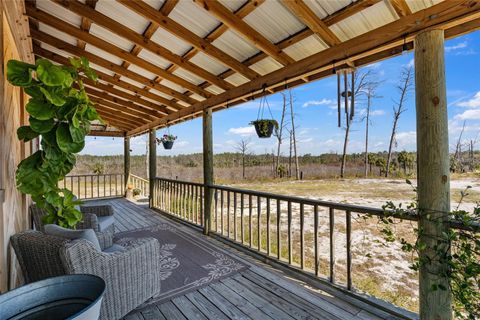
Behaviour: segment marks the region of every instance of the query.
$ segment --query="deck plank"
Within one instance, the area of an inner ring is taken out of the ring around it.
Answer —
[[[186,319],[179,309],[170,301],[167,302],[162,304],[158,306],[159,309],[167,320],[184,320]]]
[[[241,311],[233,304],[224,297],[208,286],[203,288],[199,289],[199,292],[206,298],[221,310],[228,317],[232,319],[244,320],[251,319]]]
[[[191,301],[184,296],[180,296],[171,300],[187,319],[203,320],[207,320],[207,319],[199,309],[194,305],[193,305]]]
[[[150,307],[143,309],[139,312],[143,317],[144,320],[167,320],[156,306],[150,306]]]
[[[209,319],[228,320],[227,316],[201,294],[196,291],[195,292],[187,293],[186,297]]]

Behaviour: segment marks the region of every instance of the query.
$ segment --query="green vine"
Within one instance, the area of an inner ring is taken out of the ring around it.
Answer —
[[[97,120],[102,121],[85,91],[83,83],[79,76],[80,72],[95,82],[98,76],[90,69],[88,60],[82,57],[78,59],[74,58],[70,59],[71,66],[58,66],[45,59],[38,59],[34,65],[15,60],[8,61],[7,68],[7,79],[12,85],[22,87],[25,93],[31,97],[25,107],[29,115],[29,125],[18,128],[17,133],[18,139],[26,142],[38,137],[41,138],[41,150],[37,151],[22,161],[17,167],[16,178],[17,189],[24,194],[29,194],[39,207],[45,209],[48,213],[44,218],[44,223],[54,223],[64,227],[74,228],[78,222],[82,220],[82,213],[74,207],[80,203],[70,190],[58,187],[58,183],[72,170],[76,160],[75,155],[84,148],[86,135],[89,131],[91,121]]]
[[[400,241],[402,251],[413,254],[414,258],[410,268],[417,271],[422,267],[437,277],[438,281],[432,285],[431,291],[451,289],[453,301],[453,309],[456,319],[480,319],[480,228],[480,203],[477,203],[472,212],[460,210],[460,206],[471,187],[469,185],[461,194],[461,198],[455,210],[435,219],[431,218],[432,215],[425,215],[432,222],[444,224],[445,218],[463,228],[450,228],[439,237],[428,236],[420,227],[413,229],[416,235],[414,243],[402,237],[398,237],[394,226],[409,216],[420,214],[418,207],[417,197],[403,209],[401,204],[397,205],[390,201],[383,206],[384,216],[377,216],[379,222],[382,226],[380,232],[386,242]],[[427,248],[426,242],[433,242],[429,240],[434,240],[435,245],[431,248]],[[418,190],[412,185],[411,181],[407,180],[412,187],[416,194]],[[435,268],[434,265],[446,266],[443,268]],[[443,284],[448,283],[449,289]]]

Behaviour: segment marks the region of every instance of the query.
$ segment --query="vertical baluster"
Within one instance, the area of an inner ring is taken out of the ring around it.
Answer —
[[[249,246],[252,247],[252,196],[253,195],[249,194],[249,231]]]
[[[288,201],[288,213],[287,211],[288,217],[288,260],[289,264],[292,264],[293,259],[292,236],[292,226],[291,228],[292,222],[292,205],[290,201]]]
[[[106,175],[103,175],[103,197],[106,197]]]
[[[63,182],[63,188],[66,189],[66,181],[67,177],[64,177]]]
[[[72,176],[70,176],[70,189],[73,193],[74,187],[73,189],[74,185],[74,177]]]
[[[100,196],[100,182],[99,175],[96,175],[97,189],[97,198],[101,197]]]
[[[124,195],[125,193],[125,184],[126,182],[124,181],[124,177],[122,174],[120,177],[121,183],[120,187],[121,193],[121,195]]]
[[[234,190],[233,195],[234,196],[233,203],[233,218],[234,236],[234,240],[237,241],[237,227],[236,220],[237,202],[237,194]]]
[[[231,229],[230,228],[230,191],[227,191],[227,238],[230,238]]]
[[[347,261],[347,288],[348,290],[352,290],[352,282],[351,271],[352,267],[351,250],[351,213],[350,211],[346,211],[346,241]]]
[[[218,232],[218,191],[219,190],[215,189],[214,194],[214,203],[215,221],[215,232]]]
[[[203,226],[204,224],[204,219],[203,215],[204,209],[204,186],[201,186],[200,189],[200,225]]]
[[[314,205],[314,247],[315,267],[315,275],[319,277],[319,265],[318,238],[318,227],[319,229],[318,222],[318,205]]]
[[[90,176],[91,184],[91,198],[95,197],[94,196],[94,182],[93,175]]]
[[[304,250],[304,203],[300,203],[300,266],[303,271],[305,263]]]
[[[240,219],[241,227],[240,225],[241,239],[241,243],[244,244],[244,194],[242,193],[240,193],[241,198],[240,211]]]
[[[87,187],[87,181],[86,177],[87,178],[86,176],[82,176],[84,183],[84,197],[85,199],[88,198]]]
[[[261,197],[257,196],[257,246],[258,244],[257,250],[260,251],[261,251]]]
[[[82,194],[81,196],[80,180],[80,176],[77,176],[77,191],[78,195],[77,195],[79,199],[83,199]]]
[[[280,261],[281,255],[281,201],[278,199],[277,198],[276,205],[277,215],[276,219],[277,227],[277,259],[279,259]]]
[[[335,249],[334,251],[335,236],[334,229],[335,229],[334,225],[335,223],[334,210],[333,208],[329,208],[329,225],[330,239],[329,243],[330,247],[330,281],[331,283],[335,283]]]
[[[198,186],[195,186],[194,190],[195,196],[194,194],[195,202],[195,223],[198,224],[198,209],[199,209],[198,205],[199,201],[198,196]]]
[[[267,231],[266,229],[267,241],[267,249],[266,247],[267,252],[267,256],[270,256],[271,247],[270,238],[270,199],[268,196],[266,199],[267,221],[266,225]]]
[[[221,208],[221,235],[224,235],[224,203],[224,191],[222,190],[220,190],[221,194],[220,200]]]

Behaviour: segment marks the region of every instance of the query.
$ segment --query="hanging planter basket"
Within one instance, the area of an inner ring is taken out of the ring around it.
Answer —
[[[174,142],[177,138],[177,136],[173,135],[168,132],[169,133],[164,134],[161,138],[156,138],[157,144],[162,144],[165,150],[169,150],[172,149]]]
[[[257,134],[259,138],[267,138],[271,137],[272,134],[274,129],[278,129],[278,123],[276,120],[270,119],[261,119],[253,121],[249,124],[254,125]]]
[[[271,137],[274,129],[277,130],[278,128],[278,122],[274,119],[267,100],[265,95],[260,98],[259,108],[257,118],[257,120],[251,121],[249,125],[254,125],[257,134],[259,138],[267,138]],[[271,118],[269,119],[263,118],[264,112],[267,108]],[[265,86],[264,88],[265,92]]]
[[[168,150],[172,149],[174,142],[175,141],[164,141],[162,142],[164,149]]]

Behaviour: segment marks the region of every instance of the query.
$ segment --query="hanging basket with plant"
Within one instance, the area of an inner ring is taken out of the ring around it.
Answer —
[[[278,122],[274,119],[267,100],[265,95],[260,98],[259,108],[257,118],[257,120],[251,121],[249,124],[254,126],[257,134],[259,138],[267,138],[271,137],[274,129],[277,130],[278,128]],[[265,109],[268,109],[271,119],[264,119],[264,113]]]
[[[35,65],[15,60],[7,61],[7,80],[14,86],[22,87],[25,93],[30,96],[26,109],[29,115],[29,125],[18,127],[17,134],[19,140],[26,142],[39,137],[41,142],[41,149],[21,161],[17,168],[16,175],[16,187],[22,193],[31,195],[32,199],[36,205],[47,212],[43,222],[47,224],[56,224],[68,228],[75,228],[76,224],[82,220],[82,213],[74,207],[80,203],[75,197],[71,191],[65,188],[59,188],[58,184],[74,167],[76,160],[75,154],[81,151],[85,144],[85,137],[90,130],[90,123],[96,120],[103,122],[86,93],[80,74],[95,82],[98,78],[90,67],[88,60],[83,58],[70,58],[71,66],[63,66],[55,65],[46,59],[37,59]]]
[[[164,134],[161,138],[156,138],[157,144],[159,145],[160,143],[163,144],[164,149],[168,150],[172,149],[174,142],[177,138],[178,137],[169,133],[168,134]]]

